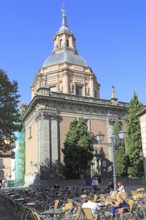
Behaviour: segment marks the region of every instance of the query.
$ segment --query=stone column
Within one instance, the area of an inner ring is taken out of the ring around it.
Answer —
[[[53,118],[55,117],[52,117],[51,122],[51,129],[52,133],[51,131],[52,137],[51,136],[52,148],[52,163],[55,163],[58,159],[58,155],[59,157],[58,152],[59,154],[58,149],[58,137],[59,139],[58,134],[58,122],[57,117]]]
[[[50,162],[50,168],[52,167],[52,163],[55,163],[56,160],[58,160],[58,121],[57,116],[55,112],[44,112],[44,118],[42,132],[43,132],[42,137],[43,135],[42,151],[42,162],[46,160],[49,160]]]
[[[41,111],[37,113],[36,117],[37,129],[36,133],[37,137],[36,139],[37,157],[37,166],[38,174],[42,174],[41,173],[40,169],[47,166],[49,170],[49,166],[50,168],[50,172],[52,168],[52,163],[54,163],[59,160],[59,150],[61,149],[57,149],[61,146],[58,146],[59,140],[58,142],[59,137],[58,120],[58,116],[56,112],[45,111]]]
[[[41,145],[42,140],[41,139],[41,130],[42,124],[41,126],[42,122],[41,112],[39,112],[36,117],[37,130],[36,133],[37,137],[36,138],[36,145],[37,143],[36,147],[37,149],[36,148],[37,156],[37,164],[39,164],[41,159],[40,160]]]

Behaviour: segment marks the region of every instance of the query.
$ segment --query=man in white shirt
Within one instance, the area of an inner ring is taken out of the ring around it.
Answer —
[[[98,204],[94,202],[93,203],[94,198],[94,194],[89,194],[87,198],[88,201],[82,204],[82,208],[90,208],[92,212],[93,217],[96,218],[98,213],[99,208],[100,209]]]

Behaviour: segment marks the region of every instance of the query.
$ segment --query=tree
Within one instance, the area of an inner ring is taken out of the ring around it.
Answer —
[[[113,133],[112,131],[113,135],[119,136],[118,135],[121,129],[120,122],[117,120],[116,120],[113,127]]]
[[[67,178],[78,178],[83,170],[87,170],[89,167],[88,162],[92,160],[93,158],[93,148],[92,137],[90,132],[88,132],[88,128],[86,122],[82,117],[81,119],[72,121],[70,125],[70,128],[66,136],[64,144],[64,148],[62,151],[64,155],[65,173]]]
[[[123,174],[124,174],[125,168],[125,149],[122,141],[122,143],[118,142],[120,143],[116,143],[114,155],[115,159],[115,163],[116,171],[117,175],[120,176]],[[120,122],[117,120],[116,120],[113,127],[113,135],[118,136],[119,132],[120,132],[121,128]],[[115,139],[118,140],[118,139],[119,138]]]
[[[19,112],[18,105],[20,101],[19,100],[20,95],[18,93],[18,85],[16,81],[10,82],[7,75],[4,70],[0,70],[0,150],[5,151],[11,149],[12,143],[14,143],[16,139],[14,132],[18,131],[20,128],[21,127],[20,122],[20,116]]]
[[[134,91],[134,95],[129,104],[129,108],[128,113],[125,117],[125,119],[127,123],[127,130],[128,134],[126,140],[126,155],[128,163],[127,162],[128,168],[128,174],[134,177],[142,177],[144,168],[143,167],[143,159],[140,154],[140,153],[142,150],[141,136],[140,123],[139,116],[136,114],[143,109],[143,107],[142,103],[140,103],[137,96],[135,92]]]
[[[115,152],[115,160],[116,168],[116,172],[119,177],[125,175],[126,174],[125,171],[126,171],[125,168],[125,152],[124,148],[118,148],[120,149],[116,149]]]

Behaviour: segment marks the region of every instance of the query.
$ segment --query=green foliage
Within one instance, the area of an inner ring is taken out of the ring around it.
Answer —
[[[7,75],[6,75],[5,71],[1,70],[0,71],[0,150],[9,150],[11,147],[11,143],[15,143],[14,142],[16,138],[14,132],[19,130],[20,128],[20,118],[18,106],[19,102],[19,98],[20,96],[18,93],[18,85],[16,81],[10,82]]]
[[[119,175],[119,177],[123,175],[124,175],[125,167],[125,154],[124,149],[116,149],[115,152],[115,158],[116,172],[118,177]]]
[[[116,148],[114,153],[115,161],[116,172],[119,177],[123,175],[124,175],[125,169],[125,146],[123,140],[122,143],[118,142],[117,144],[116,142],[116,147],[118,148]],[[116,120],[113,127],[113,135],[118,136],[119,132],[120,132],[121,128],[120,122],[117,120]]]
[[[141,135],[140,126],[140,122],[139,117],[137,114],[138,112],[142,110],[143,106],[138,100],[138,98],[135,92],[134,91],[134,95],[130,102],[129,106],[129,110],[127,115],[126,115],[125,119],[127,123],[127,129],[128,135],[126,139],[126,154],[129,158],[128,169],[128,174],[133,177],[142,177],[143,175],[143,160],[140,155],[140,153],[142,150]]]
[[[113,135],[117,135],[116,136],[118,135],[120,130],[121,130],[120,122],[117,120],[116,120],[113,127]]]
[[[69,178],[77,178],[79,177],[82,170],[86,170],[89,168],[88,163],[90,161],[93,159],[93,150],[92,137],[90,133],[88,132],[88,128],[86,122],[82,117],[81,119],[72,121],[70,125],[70,128],[66,136],[64,144],[64,148],[62,151],[64,155],[64,160],[66,177]]]

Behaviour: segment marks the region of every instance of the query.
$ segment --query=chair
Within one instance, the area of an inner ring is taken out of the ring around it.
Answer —
[[[137,195],[137,190],[131,190],[130,192],[132,196],[133,197]]]
[[[143,188],[139,188],[135,191],[137,191],[137,193],[142,193],[143,194],[145,189]]]
[[[144,218],[142,219],[146,219],[146,200],[144,199],[141,200],[141,197],[140,200],[137,204],[136,208],[136,212],[137,216],[141,217],[141,219]],[[139,194],[136,196],[141,195],[143,194]]]
[[[133,206],[134,202],[132,199],[125,199],[125,201],[128,205],[128,208],[125,209],[123,207],[122,210],[123,208],[122,213],[119,208],[119,212],[121,219],[127,218],[126,219],[129,217],[133,217],[133,213],[134,215],[132,208],[133,210]]]
[[[49,215],[44,215],[37,212],[37,211],[32,210],[31,209],[32,213],[33,220],[54,220],[54,216],[52,217]]]
[[[72,201],[70,202],[68,202],[63,205],[62,209],[66,211],[70,210],[71,209],[73,204]]]
[[[93,217],[92,212],[90,208],[82,208],[83,213],[85,220],[95,220],[97,219]]]
[[[54,208],[57,208],[59,203],[59,200],[57,198],[54,202]]]
[[[119,194],[122,199],[126,199],[128,195],[127,192],[123,192]]]
[[[104,202],[107,204],[108,204],[112,202],[112,199],[110,198],[106,198]]]
[[[70,199],[67,199],[68,202],[72,202],[74,200]]]
[[[43,210],[45,210],[51,208],[58,208],[60,201],[59,199],[56,199],[50,202],[49,201],[45,203],[44,208],[43,206]]]
[[[41,220],[41,219],[40,215],[36,212],[32,212],[33,219],[36,220]]]
[[[95,193],[94,196],[93,202],[96,202],[97,198],[97,195]]]
[[[99,196],[101,201],[105,202],[106,200],[106,198],[104,194],[100,194]]]
[[[65,216],[68,216],[71,211],[71,210],[73,206],[73,202],[72,201],[68,201],[70,202],[66,202],[62,207],[62,210],[66,211],[65,212]]]
[[[76,207],[74,207],[72,211],[69,213],[68,214],[65,219],[66,220],[78,220],[80,216],[81,210],[81,206],[77,204]]]

